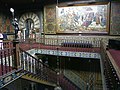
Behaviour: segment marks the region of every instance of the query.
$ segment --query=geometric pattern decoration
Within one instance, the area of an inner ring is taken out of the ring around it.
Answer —
[[[6,75],[1,77],[0,80],[0,89],[12,82],[17,79],[24,75],[25,73],[21,68],[20,70],[16,70]]]
[[[100,59],[100,57],[99,53],[95,53],[83,52],[76,52],[64,51],[50,50],[40,49],[40,51],[39,49],[37,53],[44,54],[53,55],[64,56],[75,57],[88,58],[93,58]]]
[[[34,13],[30,12],[31,13],[26,13],[21,16],[19,20],[19,26],[20,30],[25,30],[26,29],[25,22],[27,19],[32,19],[34,24],[34,29],[37,30],[40,28],[40,21],[38,16]]]
[[[86,58],[100,59],[100,54],[98,53],[82,52],[75,52],[71,51],[73,52],[69,51],[61,51],[53,50],[41,49],[35,50],[34,49],[27,51],[27,52],[33,55],[36,53],[43,54],[53,55],[58,56],[56,55],[61,56],[75,57]]]
[[[44,9],[44,30],[45,34],[56,34],[56,6],[46,6]]]

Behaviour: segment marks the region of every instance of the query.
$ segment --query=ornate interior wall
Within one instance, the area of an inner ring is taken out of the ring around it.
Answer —
[[[56,22],[57,24],[56,19],[56,6],[54,5],[48,5],[50,6],[45,6],[44,11],[44,30],[45,34],[56,34]]]
[[[120,24],[119,26],[120,22],[119,17],[120,17],[119,6],[120,8],[120,3],[116,2],[108,2],[109,4],[107,8],[108,9],[106,14],[105,17],[107,14],[107,19],[106,23],[107,21],[106,32],[108,32],[104,34],[108,35],[120,35],[120,26],[119,28]],[[49,6],[45,6],[44,11],[44,30],[45,34],[55,34],[59,33],[57,32],[60,31],[58,27],[59,23],[58,19],[57,19],[58,17],[57,12],[58,14],[57,9],[59,9],[54,6],[56,5],[53,5]],[[61,31],[63,32],[58,32],[64,34],[67,33],[82,33],[77,31],[78,26],[77,29],[76,27],[77,32],[72,31],[72,27],[71,29],[70,27],[71,30],[68,31],[68,30],[65,32]],[[66,22],[65,26],[66,26],[71,22],[67,19],[66,18]],[[87,30],[87,32],[84,33],[88,33],[90,34],[89,30]],[[97,32],[96,35],[97,35],[102,32]],[[102,3],[104,4],[100,4],[103,5],[107,5],[106,3]],[[94,3],[93,5],[98,5]],[[103,22],[105,23],[104,20]],[[75,24],[74,22],[73,25]],[[99,1],[98,3],[100,3]],[[83,3],[82,5],[84,5]],[[98,10],[100,11],[102,10]],[[100,13],[102,12],[98,12]],[[102,18],[101,20],[103,20]],[[80,27],[79,29],[81,29]]]
[[[3,33],[13,33],[14,32],[12,24],[12,19],[9,17],[5,15],[0,12],[0,29],[2,32]]]

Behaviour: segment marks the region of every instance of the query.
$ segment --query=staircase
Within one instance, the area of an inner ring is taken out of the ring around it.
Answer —
[[[39,83],[45,84],[47,85],[54,86],[55,88],[57,81],[57,75],[56,71],[55,71],[51,69],[40,61],[40,60],[37,59],[25,51],[20,48],[19,49],[19,45],[17,41],[13,42],[14,43],[10,42],[5,42],[3,43],[4,49],[0,50],[0,89],[11,83],[17,79],[21,77],[22,78],[32,81]]]
[[[18,79],[21,78],[34,82],[39,83],[50,86],[56,87],[56,85],[59,78],[59,83],[63,90],[79,90],[76,86],[65,78],[63,74],[59,75],[59,77],[57,76],[57,72],[52,69],[43,63],[38,59],[33,56],[24,50],[19,45],[17,41],[13,42],[4,42],[4,49],[0,50],[0,81],[0,89],[4,88],[4,87]]]
[[[59,77],[59,83],[63,90],[82,90],[80,89],[71,82],[66,78],[65,77],[62,73]]]
[[[0,89],[11,83],[17,79],[20,78],[26,79],[37,83],[41,83],[47,85],[49,85],[55,87],[57,83],[58,79],[59,79],[59,84],[63,89],[64,90],[86,90],[86,83],[75,75],[73,72],[69,72],[70,74],[65,74],[68,73],[68,72],[64,72],[64,74],[60,74],[58,78],[57,72],[52,69],[43,63],[38,59],[34,57],[26,51],[34,48],[47,48],[42,46],[44,45],[38,44],[31,42],[29,44],[24,42],[22,44],[18,42],[20,41],[15,40],[12,42],[8,41],[3,43],[3,48],[5,49],[0,50]],[[63,47],[58,49],[65,49],[65,51],[70,50],[71,50],[71,47]],[[50,49],[54,50],[55,48],[56,50],[56,46],[52,45]],[[72,75],[75,76],[76,79],[74,79],[71,77]],[[79,48],[81,52],[81,49],[83,52],[82,48]],[[78,46],[77,49],[75,48],[73,49],[77,50],[78,50]],[[49,46],[46,47],[49,48]],[[87,49],[88,50],[91,48]],[[71,76],[69,75],[71,74]]]
[[[27,72],[27,75],[23,77],[25,78],[26,77],[27,78],[38,79],[42,81],[43,82],[47,81],[45,82],[48,83],[49,82],[51,84],[56,84],[57,82],[57,72],[52,69],[49,68],[51,67],[49,67],[43,63],[39,60],[34,57],[28,53],[20,49],[21,50],[20,55],[21,59],[20,57],[20,65],[23,69],[23,70]]]
[[[74,84],[80,89],[82,90],[86,90],[87,86],[86,82],[83,80],[76,74],[70,70],[65,70],[64,72],[64,76]]]

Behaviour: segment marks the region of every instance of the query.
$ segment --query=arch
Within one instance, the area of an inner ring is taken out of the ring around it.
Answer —
[[[39,18],[35,13],[31,12],[30,13],[26,13],[21,16],[19,20],[19,28],[23,33],[24,38],[23,36],[24,40],[25,39],[27,35],[28,38],[30,31],[28,30],[27,32],[26,23],[27,20],[32,20],[33,22],[33,28],[32,28],[35,32],[35,30],[39,30],[40,28],[40,19]]]

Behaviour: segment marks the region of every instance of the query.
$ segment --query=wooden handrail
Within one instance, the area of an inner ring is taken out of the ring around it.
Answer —
[[[38,61],[39,62],[46,67],[57,73],[56,71],[47,65],[40,61],[38,60],[40,59],[37,59],[33,56],[21,48],[20,47],[20,51],[21,51],[27,54],[31,57]]]
[[[40,59],[37,59],[25,51],[21,49],[20,50],[20,67],[21,67],[26,71],[33,74],[34,75],[40,78],[49,82],[57,83],[57,72],[56,71],[52,69],[48,66],[40,61],[38,60]]]
[[[113,67],[114,67],[119,78],[120,80],[120,68],[116,63],[112,56],[111,55],[109,51],[106,51],[107,54],[110,61],[113,65]]]
[[[109,89],[112,90],[117,90],[119,88],[120,84],[120,75],[119,77],[120,74],[119,69],[115,62],[115,61],[110,54],[109,49],[107,46],[108,45],[102,42],[101,43],[101,58],[103,66],[104,74],[105,80],[104,78],[107,87],[104,87]]]

